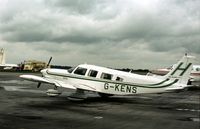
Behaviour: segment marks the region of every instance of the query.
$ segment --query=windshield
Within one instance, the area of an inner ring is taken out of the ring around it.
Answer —
[[[74,74],[82,75],[86,75],[85,74],[87,70],[86,68],[78,67],[74,72]]]

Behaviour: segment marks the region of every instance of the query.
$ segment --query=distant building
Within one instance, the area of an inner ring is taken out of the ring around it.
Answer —
[[[33,60],[26,60],[28,61],[24,61],[24,63],[22,65],[22,70],[28,71],[32,71],[37,72],[47,67],[47,66],[46,62],[39,61]]]

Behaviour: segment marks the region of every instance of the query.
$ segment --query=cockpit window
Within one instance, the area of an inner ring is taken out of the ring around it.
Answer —
[[[71,68],[67,70],[69,73],[73,73],[71,72],[76,68],[74,67]]]
[[[92,77],[96,77],[98,72],[99,71],[94,70],[90,70],[88,74],[88,76]]]
[[[88,69],[84,68],[78,67],[74,72],[74,74],[82,75],[86,75],[85,74],[87,70]]]
[[[111,80],[113,75],[112,74],[102,73],[101,78],[104,79]]]

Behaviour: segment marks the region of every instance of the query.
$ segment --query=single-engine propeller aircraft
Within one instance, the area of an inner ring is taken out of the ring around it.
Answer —
[[[76,91],[68,97],[78,99],[83,99],[87,98],[84,91],[89,91],[96,92],[102,97],[108,97],[114,95],[131,95],[149,93],[157,93],[170,92],[183,89],[189,86],[187,84],[191,71],[194,58],[193,56],[184,55],[182,58],[168,74],[161,78],[153,77],[155,76],[150,76],[140,75],[132,73],[120,71],[108,68],[92,65],[86,64],[82,64],[72,69],[67,70],[55,69],[51,69],[49,68],[41,70],[42,76],[28,75],[20,75],[21,78],[31,81],[38,82],[38,89],[42,83],[46,83],[54,85],[54,89],[47,90],[47,95],[52,96],[57,96],[62,93],[58,90],[59,87],[73,89]]]

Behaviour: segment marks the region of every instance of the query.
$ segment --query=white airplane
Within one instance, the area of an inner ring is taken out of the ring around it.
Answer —
[[[70,98],[85,99],[86,95],[84,91],[88,91],[97,92],[102,97],[108,97],[114,95],[131,95],[147,93],[158,93],[169,92],[183,89],[189,86],[187,84],[189,77],[190,73],[192,69],[192,65],[194,58],[193,56],[189,56],[185,55],[168,74],[163,77],[162,79],[151,76],[141,75],[120,71],[112,69],[93,65],[83,64],[79,65],[75,68],[67,70],[55,69],[51,69],[49,68],[41,70],[42,77],[33,75],[20,75],[21,78],[31,81],[38,82],[38,89],[42,83],[46,83],[54,85],[54,89],[47,90],[47,95],[52,96],[57,96],[62,93],[57,89],[60,87],[64,88],[73,89],[77,91],[70,96]]]
[[[192,72],[191,70],[190,76],[189,82],[190,81],[189,83],[195,81],[200,81],[200,65],[193,65]],[[173,66],[166,68],[165,68],[154,70],[151,71],[152,74],[148,74],[150,75],[154,74],[158,75],[162,75],[162,76],[167,74],[174,66],[173,64]]]
[[[5,53],[3,49],[1,49],[0,54],[0,68],[5,70],[8,69],[18,68],[19,66],[16,64],[6,64],[5,57]]]

